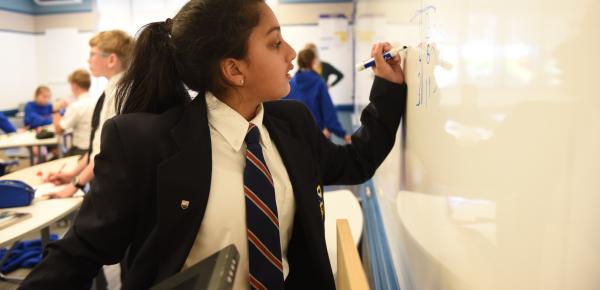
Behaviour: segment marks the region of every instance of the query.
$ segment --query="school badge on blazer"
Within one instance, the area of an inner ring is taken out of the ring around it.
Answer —
[[[319,203],[321,215],[323,220],[324,220],[325,211],[324,208],[323,191],[321,185],[317,185],[316,192],[317,190],[317,195]]]

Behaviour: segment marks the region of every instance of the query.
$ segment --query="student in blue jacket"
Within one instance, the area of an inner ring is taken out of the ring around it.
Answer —
[[[60,101],[54,104],[50,103],[52,97],[50,89],[46,86],[42,86],[36,87],[34,100],[27,103],[24,110],[25,112],[24,123],[29,129],[33,129],[52,124],[53,118],[53,114],[57,114],[66,106],[66,102]],[[55,158],[58,156],[58,148],[55,146],[49,146],[48,148]],[[33,154],[37,156],[38,154],[38,148],[33,146]]]
[[[1,130],[5,133],[11,133],[16,132],[16,130],[12,124],[9,121],[4,114],[0,113],[0,130]]]
[[[36,90],[34,100],[27,103],[24,110],[25,111],[24,122],[30,129],[34,129],[43,126],[52,124],[52,115],[54,112],[58,113],[60,109],[64,108],[64,102],[59,102],[54,105],[50,102],[52,96],[50,89],[46,86],[39,86]]]
[[[290,93],[285,99],[297,100],[303,103],[307,106],[314,117],[317,124],[328,139],[332,133],[341,138],[348,144],[350,141],[350,137],[343,128],[338,119],[336,111],[328,91],[328,87],[318,73],[314,71],[313,67],[316,60],[316,54],[311,49],[304,49],[298,53],[298,60],[299,70],[290,82],[291,89]]]

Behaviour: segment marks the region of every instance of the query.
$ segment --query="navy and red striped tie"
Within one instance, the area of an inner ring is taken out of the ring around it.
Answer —
[[[251,123],[250,124],[245,140],[247,146],[246,159],[246,165],[244,171],[244,183],[249,261],[249,283],[252,289],[260,290],[267,289],[271,290],[278,289],[284,289],[283,269],[280,242],[278,214],[272,176],[265,162],[259,142],[260,133],[257,126]]]

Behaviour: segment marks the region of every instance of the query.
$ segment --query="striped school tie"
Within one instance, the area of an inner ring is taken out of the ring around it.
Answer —
[[[259,142],[260,133],[257,126],[251,123],[250,124],[245,140],[247,146],[246,159],[246,164],[244,172],[244,188],[246,208],[247,233],[249,260],[249,283],[252,289],[260,290],[265,289],[284,289],[283,269],[281,255],[278,215],[272,177],[266,165]]]

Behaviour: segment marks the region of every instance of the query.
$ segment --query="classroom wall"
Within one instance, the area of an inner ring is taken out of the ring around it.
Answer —
[[[68,74],[79,68],[87,69],[87,58],[89,50],[88,42],[95,32],[81,32],[71,28],[65,29],[51,29],[42,34],[31,34],[0,31],[0,43],[3,43],[2,48],[3,56],[0,73],[0,110],[16,109],[19,104],[32,100],[35,88],[41,84],[48,85],[52,90],[54,99],[70,97],[70,90],[67,83]],[[104,80],[93,79],[93,88],[101,86]]]
[[[0,43],[2,43],[2,57],[0,73],[0,110],[15,109],[20,102],[24,102],[30,99],[34,89],[37,84],[37,64],[36,39],[35,35],[22,33],[17,33],[0,31]]]
[[[122,29],[134,35],[141,26],[153,21],[163,21],[168,17],[172,17],[187,0],[134,0],[130,1],[112,0],[87,1],[92,9],[88,12],[69,11],[68,13],[34,15],[32,7],[16,7],[21,2],[9,3],[0,7],[0,41],[4,55],[14,55],[19,57],[7,58],[3,60],[3,67],[12,67],[12,70],[0,70],[0,110],[13,109],[20,103],[28,101],[32,98],[32,92],[38,84],[45,84],[50,86],[56,98],[68,97],[69,93],[66,78],[69,72],[78,68],[87,68],[88,40],[97,30]],[[297,51],[307,42],[318,42],[318,26],[319,14],[327,13],[351,15],[352,5],[348,3],[294,4],[280,4],[276,1],[268,1],[278,17],[283,28],[283,35]],[[93,95],[98,95],[106,81],[102,79],[94,79],[92,87]]]
[[[69,73],[78,68],[87,68],[88,41],[96,29],[97,17],[95,2],[85,0],[83,8],[71,7],[64,7],[66,13],[58,13],[55,7],[51,9],[29,5],[21,5],[23,1],[4,1],[0,7],[0,41],[3,45],[2,50],[3,58],[0,73],[0,110],[15,109],[20,104],[31,100],[36,87],[41,84],[48,85],[53,92],[55,99],[69,97],[70,93],[66,79]],[[101,80],[93,80],[94,88],[99,86],[105,81]]]
[[[275,13],[281,25],[285,26],[290,25],[313,25],[319,23],[319,16],[322,14],[330,14],[334,15],[339,14],[344,14],[349,19],[351,18],[353,6],[352,3],[318,3],[296,4],[292,4],[280,3],[276,1],[271,1],[269,4]]]

